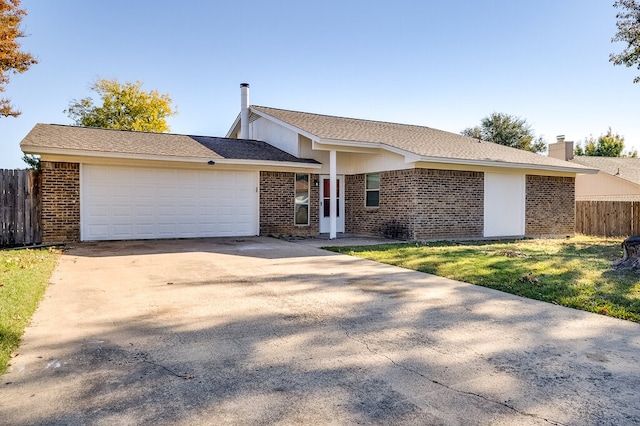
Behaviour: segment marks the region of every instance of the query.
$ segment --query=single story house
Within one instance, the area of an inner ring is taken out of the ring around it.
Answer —
[[[261,235],[272,234],[314,236],[326,233],[333,239],[339,233],[386,236],[411,240],[573,235],[575,220],[575,178],[580,173],[596,173],[588,167],[427,127],[339,117],[249,105],[248,84],[241,85],[241,111],[225,138],[121,131],[58,125],[37,124],[20,144],[25,153],[41,155],[43,238],[44,242]]]
[[[549,157],[565,160],[571,163],[598,170],[596,174],[581,174],[576,177],[576,201],[640,201],[640,158],[601,157],[593,156],[573,156],[573,142],[564,140],[564,136],[559,136],[556,143],[549,145]]]

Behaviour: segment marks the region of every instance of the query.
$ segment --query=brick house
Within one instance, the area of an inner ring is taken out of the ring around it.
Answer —
[[[20,142],[23,152],[41,155],[43,179],[42,185],[43,239],[47,242],[99,240],[265,235],[278,234],[312,236],[326,233],[332,239],[339,233],[385,236],[405,239],[478,238],[573,235],[575,219],[575,175],[595,172],[587,167],[427,127],[338,117],[248,105],[248,85],[241,85],[241,111],[225,138],[121,131],[39,124]]]

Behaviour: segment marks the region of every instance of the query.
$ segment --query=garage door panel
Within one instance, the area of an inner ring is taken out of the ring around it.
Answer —
[[[96,185],[91,195],[92,200],[93,199],[99,199],[105,197],[109,197],[111,194],[110,188],[106,185]]]
[[[172,195],[179,203],[184,204],[190,204],[195,203],[196,198],[199,191],[193,190],[184,190],[180,191],[176,190]]]
[[[154,213],[154,208],[151,206],[147,204],[143,205],[139,205],[135,206],[135,215],[138,217],[142,218],[146,217],[149,218],[153,217]]]
[[[118,185],[114,185],[112,188],[114,198],[115,197],[125,198],[129,199],[133,196],[133,192],[131,187],[120,184]]]
[[[135,232],[137,235],[154,237],[153,236],[155,232],[155,225],[151,223],[138,223],[135,227]]]
[[[131,206],[126,206],[118,205],[113,207],[113,214],[114,218],[123,218],[128,222],[130,222],[132,217]]]
[[[199,225],[199,233],[204,233],[206,234],[211,233],[215,233],[216,229],[216,228],[215,224],[211,223],[205,223]]]
[[[137,183],[137,188],[142,189],[140,188],[145,188],[150,189],[155,187],[155,181],[154,176],[152,173],[145,171],[137,171],[133,177]]]
[[[201,217],[205,217],[210,216],[215,214],[215,207],[211,205],[200,205],[202,206],[198,206],[198,213]]]
[[[177,234],[176,229],[176,225],[173,223],[159,223],[158,226],[158,235],[161,237],[171,237]]]
[[[109,204],[95,203],[90,205],[89,204],[88,211],[89,209],[89,214],[94,217],[108,217],[108,214]]]
[[[151,184],[146,183],[142,184],[138,182],[136,186],[134,188],[133,186],[134,193],[133,195],[137,197],[151,197],[155,196],[156,188]]]
[[[81,231],[83,240],[136,239],[217,236],[239,236],[256,235],[258,227],[258,195],[255,190],[258,185],[258,172],[212,171],[202,171],[83,165],[81,171]]]
[[[132,226],[129,224],[121,224],[115,223],[113,226],[113,233],[115,237],[120,238],[131,238],[133,234],[132,230]]]
[[[91,234],[97,237],[107,237],[108,235],[108,225],[105,224],[101,225],[95,224],[93,224],[89,226],[89,230]]]

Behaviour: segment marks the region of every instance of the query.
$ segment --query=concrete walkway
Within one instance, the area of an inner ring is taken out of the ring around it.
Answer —
[[[470,285],[320,250],[314,245],[263,238],[81,243],[63,256],[10,370],[0,381],[0,423],[13,425],[298,424],[623,425],[640,424],[640,325],[521,298]]]

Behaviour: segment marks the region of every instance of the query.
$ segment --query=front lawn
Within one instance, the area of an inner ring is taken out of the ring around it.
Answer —
[[[329,247],[330,250],[491,288],[525,297],[628,320],[640,322],[640,272],[614,270],[611,262],[622,257],[621,240],[578,236],[568,239],[548,239],[488,242],[444,242],[389,244],[373,246],[345,247]]]
[[[0,250],[0,375],[6,371],[12,353],[18,346],[24,330],[44,293],[48,281],[59,257],[59,253],[54,250],[38,249],[40,250]]]

